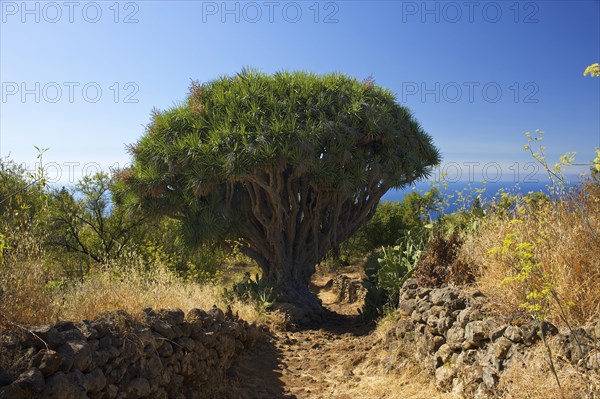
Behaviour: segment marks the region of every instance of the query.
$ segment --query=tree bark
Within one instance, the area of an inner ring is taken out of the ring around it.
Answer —
[[[250,217],[244,225],[242,234],[247,244],[242,249],[245,254],[257,261],[263,272],[262,280],[274,288],[278,307],[288,313],[294,321],[302,323],[317,321],[325,314],[320,302],[309,289],[310,281],[316,266],[324,257],[331,248],[348,238],[363,224],[371,218],[381,197],[389,187],[384,186],[381,181],[373,179],[367,186],[354,193],[343,194],[336,190],[319,190],[304,179],[295,175],[288,169],[267,172],[243,184],[245,198],[237,205],[247,207],[245,214]]]
[[[321,301],[309,289],[310,280],[302,282],[296,281],[291,277],[290,277],[271,283],[275,288],[276,301],[274,305],[274,308],[282,311],[289,315],[290,319],[295,323],[304,325],[322,322],[326,310],[322,307]]]
[[[316,263],[311,265],[279,259],[271,253],[270,256],[265,256],[247,247],[242,249],[244,253],[257,261],[262,271],[262,282],[267,286],[273,289],[275,302],[273,307],[288,314],[293,322],[299,324],[308,324],[320,322],[325,312],[319,299],[309,289],[311,277],[314,274]]]

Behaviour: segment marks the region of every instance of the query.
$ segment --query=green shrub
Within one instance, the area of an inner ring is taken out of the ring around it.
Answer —
[[[377,279],[379,286],[385,290],[392,301],[396,302],[400,289],[405,281],[413,275],[416,270],[419,259],[422,253],[423,244],[422,241],[413,240],[409,233],[406,238],[403,246],[399,245],[392,247],[390,246],[382,248],[382,257],[378,258],[379,268],[377,272]]]
[[[266,312],[271,306],[274,301],[274,290],[272,286],[266,284],[257,273],[253,280],[249,272],[246,272],[242,280],[239,282],[233,284],[230,290],[224,288],[223,294],[225,299],[229,302],[237,300],[254,305],[260,314]]]
[[[362,261],[366,255],[384,246],[394,246],[403,241],[405,234],[410,231],[414,234],[419,228],[427,225],[430,221],[431,215],[439,211],[442,198],[438,188],[434,187],[425,193],[413,192],[406,195],[402,201],[398,202],[386,201],[379,204],[373,218],[351,237],[329,252],[327,256],[320,266],[327,271],[334,271],[338,268]]]
[[[433,189],[424,194],[417,192],[412,192],[406,195],[401,202],[395,202],[387,201],[379,204],[376,212],[371,221],[360,229],[357,235],[363,246],[363,249],[369,251],[384,246],[395,246],[403,237],[410,230],[424,225],[429,222],[429,214],[435,207],[436,202],[439,200],[439,191]]]
[[[39,252],[39,239],[44,233],[44,228],[39,224],[47,207],[47,196],[42,182],[23,167],[8,158],[0,159],[0,229],[2,253],[1,259],[5,261],[21,254],[29,254],[33,252]]]
[[[362,285],[368,290],[362,312],[365,317],[370,318],[381,315],[386,306],[391,306],[395,307],[399,299],[399,291],[405,281],[415,273],[419,260],[427,243],[427,235],[424,229],[414,229],[407,232],[398,245],[383,247],[378,251],[371,254],[364,265],[366,277]]]

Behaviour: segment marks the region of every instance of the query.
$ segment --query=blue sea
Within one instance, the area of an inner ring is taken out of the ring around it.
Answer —
[[[481,193],[481,200],[483,204],[488,203],[495,198],[499,198],[500,194],[503,192],[514,194],[527,194],[533,192],[541,192],[549,195],[551,182],[547,181],[528,181],[516,183],[514,181],[480,182],[457,181],[455,182],[446,182],[446,188],[439,183],[435,184],[445,196],[453,196],[449,200],[449,204],[444,211],[446,213],[451,213],[461,208],[470,208],[473,200]],[[428,181],[423,181],[411,185],[401,189],[394,189],[389,191],[382,197],[382,201],[400,202],[410,192],[416,191],[422,194],[431,189],[433,183]],[[575,185],[570,182],[569,186]]]

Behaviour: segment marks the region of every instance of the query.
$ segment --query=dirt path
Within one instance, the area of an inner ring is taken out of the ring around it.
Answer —
[[[314,289],[319,295],[325,307],[333,311],[319,328],[290,331],[273,331],[271,337],[246,354],[230,372],[229,377],[232,384],[227,395],[231,399],[243,398],[256,399],[296,398],[301,399],[346,399],[363,398],[367,399],[407,397],[396,392],[398,387],[390,383],[396,381],[396,377],[385,373],[381,360],[385,353],[383,341],[373,332],[374,324],[367,324],[358,316],[358,304],[340,303],[337,293],[333,291],[327,277],[314,280]],[[358,279],[358,275],[346,274],[349,278]]]

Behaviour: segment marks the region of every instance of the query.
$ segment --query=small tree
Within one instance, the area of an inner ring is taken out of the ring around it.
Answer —
[[[63,188],[53,193],[48,219],[50,233],[47,239],[47,244],[64,249],[69,252],[84,255],[84,259],[91,259],[99,264],[118,258],[129,244],[137,230],[144,220],[144,215],[133,214],[123,207],[114,207],[111,203],[111,177],[105,173],[99,173],[91,176],[86,176],[70,190]],[[80,278],[85,272],[80,267]]]
[[[371,251],[375,249],[379,249],[383,246],[391,246],[396,245],[398,241],[403,241],[405,236],[410,230],[418,227],[422,227],[429,222],[429,215],[434,208],[436,202],[440,201],[439,197],[440,195],[437,190],[431,190],[423,195],[415,191],[408,193],[401,202],[395,202],[387,201],[380,203],[372,219],[360,229],[354,237],[361,238],[362,248],[363,251]]]
[[[44,236],[43,225],[41,221],[47,209],[48,196],[43,183],[43,176],[31,173],[22,166],[7,158],[0,158],[0,245],[4,259],[13,257],[17,253],[28,254],[39,251],[38,238]],[[34,237],[30,240],[24,238],[27,237]]]
[[[146,133],[130,150],[133,156],[132,167],[120,173],[122,200],[133,202],[146,212],[167,215],[179,219],[189,238],[195,242],[210,238],[241,238],[241,251],[260,264],[263,282],[273,286],[280,306],[294,312],[295,319],[321,312],[320,304],[307,288],[315,266],[333,246],[348,238],[373,215],[380,199],[390,188],[403,186],[428,175],[431,167],[439,161],[438,151],[407,109],[397,104],[393,94],[368,80],[364,83],[337,73],[322,76],[301,72],[268,75],[249,70],[232,77],[223,77],[205,84],[193,84],[186,102],[167,111],[155,111]]]

